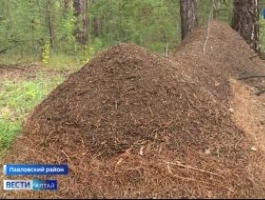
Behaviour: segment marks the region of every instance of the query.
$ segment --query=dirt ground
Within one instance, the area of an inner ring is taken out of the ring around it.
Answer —
[[[231,85],[233,89],[233,93],[234,97],[231,103],[232,107],[232,111],[235,121],[238,126],[243,128],[245,132],[253,137],[257,146],[253,146],[253,151],[257,151],[259,148],[265,150],[265,94],[258,96],[255,94],[259,91],[254,87],[252,87],[241,81],[236,80],[231,78]]]
[[[0,76],[1,80],[0,81],[4,81],[6,80],[10,81],[27,80],[31,80],[36,79],[36,77],[40,74],[44,74],[51,77],[60,75],[66,77],[74,71],[66,70],[58,70],[50,68],[51,67],[48,68],[38,63],[20,63],[18,64],[14,64],[10,65],[4,64],[0,64]]]

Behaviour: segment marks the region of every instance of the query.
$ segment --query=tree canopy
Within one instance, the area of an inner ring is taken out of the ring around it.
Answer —
[[[57,53],[77,56],[81,54],[89,57],[94,55],[99,51],[120,42],[132,42],[148,48],[158,53],[167,54],[175,48],[181,41],[181,29],[180,4],[179,0],[136,0],[132,1],[126,0],[0,0],[1,7],[0,8],[0,56],[4,54],[15,54],[21,56],[30,55],[42,60],[53,53]],[[232,18],[233,2],[228,0],[216,0],[212,1],[204,0],[198,0],[198,12],[199,24],[207,23],[210,12],[214,4],[213,17],[226,22],[230,23]],[[86,9],[78,13],[75,4],[80,1],[86,2]],[[77,30],[84,35],[85,33],[86,39],[81,44],[77,37]],[[262,37],[261,39],[261,47],[264,43]]]

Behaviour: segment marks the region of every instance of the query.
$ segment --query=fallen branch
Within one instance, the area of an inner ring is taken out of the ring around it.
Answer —
[[[253,56],[249,57],[249,59],[252,59],[258,57],[262,60],[265,60],[265,57],[264,53],[260,53],[258,54],[257,54]]]
[[[259,56],[260,55],[256,55],[249,57],[249,59],[252,59]]]
[[[255,94],[258,96],[259,96],[265,93],[265,89],[261,90]]]
[[[251,76],[240,77],[236,80],[243,80],[253,78],[265,78],[265,75],[249,75]]]
[[[212,8],[209,15],[207,26],[207,33],[203,47],[203,52],[205,55],[206,45],[209,38],[209,25],[211,18],[212,20],[213,12],[213,8],[214,4],[212,0]]]
[[[200,172],[209,174],[215,176],[219,177],[223,179],[225,178],[223,176],[216,173],[200,169],[187,165],[182,164],[179,162],[172,162],[164,161],[163,159],[163,162],[167,164],[169,167],[169,165],[173,165],[181,167],[188,169],[189,169]]]

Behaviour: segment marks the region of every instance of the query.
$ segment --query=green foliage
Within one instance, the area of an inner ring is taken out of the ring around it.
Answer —
[[[212,1],[206,0],[199,0],[198,3],[198,9],[199,23],[202,24],[207,23],[209,19],[209,15],[211,11],[212,9],[213,11],[213,18],[229,23],[230,23],[232,19],[233,7],[233,1],[231,0],[216,0]]]
[[[3,151],[9,147],[9,145],[20,131],[21,131],[21,125],[20,123],[7,120],[3,119],[4,120],[0,120],[0,158]]]
[[[45,63],[49,61],[49,53],[60,53],[72,55],[82,60],[88,60],[95,54],[105,48],[113,45],[119,42],[134,42],[159,52],[164,53],[166,48],[173,48],[175,44],[179,41],[179,17],[178,0],[167,1],[163,0],[136,0],[132,1],[126,0],[99,0],[95,1],[91,0],[88,1],[89,15],[89,42],[86,47],[80,47],[75,40],[74,33],[77,18],[73,15],[72,1],[69,1],[71,5],[68,9],[65,9],[63,1],[59,0],[50,1],[50,0],[41,1],[31,0],[0,0],[2,13],[0,16],[0,36],[1,46],[7,48],[9,52],[25,57],[28,54],[35,56]],[[47,43],[49,40],[50,35],[48,27],[48,12],[54,13],[53,23],[55,28],[54,49],[47,50],[50,48]],[[93,22],[98,17],[101,31],[99,35],[95,35],[94,25]]]
[[[103,44],[102,40],[98,39],[100,38],[95,38],[87,45],[86,46],[80,45],[77,44],[75,48],[76,48],[76,50],[78,62],[85,63],[87,62],[97,54],[101,51],[102,51],[104,47]]]
[[[42,61],[44,64],[48,64],[49,63],[50,55],[50,43],[47,39],[44,44],[43,50],[42,53]]]
[[[119,42],[133,42],[146,47],[150,49],[161,53],[165,53],[165,49],[169,47],[172,49],[180,39],[178,32],[179,32],[179,16],[178,1],[169,1],[147,0],[144,1],[140,0],[131,1],[125,0],[100,0],[91,5],[90,6],[90,17],[92,21],[98,16],[102,21],[102,28],[101,39],[104,46],[111,46]]]
[[[70,56],[64,53],[54,54],[56,53],[52,54],[49,60],[49,62],[46,66],[46,68],[50,68],[57,71],[67,71],[69,70],[74,71],[79,69],[85,62],[83,62],[76,57]]]
[[[27,113],[39,102],[49,93],[54,86],[62,82],[63,78],[59,77],[51,82],[46,77],[40,76],[35,81],[11,82],[4,82],[2,86],[2,90],[0,92],[0,109],[1,107],[0,113],[2,118],[6,118],[10,119],[10,117],[15,117],[15,119],[23,119],[25,113]],[[12,113],[16,113],[16,116],[13,116]]]
[[[65,6],[64,1],[60,0],[0,0],[0,51],[7,48],[6,55],[15,54],[21,58],[32,56],[47,64],[54,54],[69,55],[82,62],[88,60],[103,49],[107,48],[121,42],[132,42],[141,45],[159,53],[165,54],[171,51],[181,42],[180,28],[179,0],[88,0],[88,43],[80,46],[76,40],[74,31],[78,28],[82,31],[81,23],[77,23],[83,16],[74,16],[73,0],[69,0],[69,5]],[[233,2],[232,0],[199,0],[198,4],[199,24],[207,23],[214,2],[215,7],[214,14],[214,18],[231,23]],[[54,30],[54,38],[51,38],[51,34],[49,28],[49,20],[51,16]],[[51,39],[54,45],[47,46]],[[264,45],[262,41],[261,45]]]

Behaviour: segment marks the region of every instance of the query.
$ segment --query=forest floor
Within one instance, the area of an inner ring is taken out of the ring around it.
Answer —
[[[77,69],[73,69],[71,70],[70,68],[62,69],[59,70],[55,68],[49,67],[47,67],[42,64],[35,62],[37,63],[32,63],[12,64],[8,65],[4,64],[0,65],[0,72],[1,80],[19,81],[20,80],[32,80],[36,79],[37,75],[44,74],[49,77],[59,76],[63,76],[65,77],[67,76]]]
[[[210,30],[206,49],[202,48],[205,43],[205,34],[208,30],[205,26],[196,30],[184,41],[176,54],[168,57],[163,57],[135,44],[120,44],[101,53],[77,71],[59,71],[46,69],[38,65],[31,65],[26,69],[22,66],[3,66],[0,72],[1,86],[4,90],[0,94],[1,117],[5,120],[2,125],[9,121],[20,121],[19,127],[24,126],[22,131],[12,144],[6,156],[2,159],[2,163],[68,163],[70,170],[69,176],[55,178],[60,182],[60,190],[54,193],[28,191],[24,193],[10,192],[1,192],[8,197],[19,198],[23,197],[48,198],[54,197],[71,198],[232,198],[262,198],[265,194],[265,155],[265,93],[261,93],[265,85],[264,77],[247,78],[247,76],[265,75],[264,62],[250,58],[255,54],[236,32],[222,22],[214,21],[209,24]],[[7,140],[1,143],[7,148]],[[18,133],[22,129],[18,128],[14,132]]]

